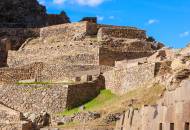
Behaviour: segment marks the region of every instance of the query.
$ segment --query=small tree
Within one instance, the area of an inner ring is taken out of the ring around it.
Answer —
[[[156,41],[154,37],[151,36],[147,38],[147,41],[150,42],[155,42]]]
[[[70,19],[67,14],[63,9],[60,13],[61,16],[62,14],[69,23],[70,21]]]

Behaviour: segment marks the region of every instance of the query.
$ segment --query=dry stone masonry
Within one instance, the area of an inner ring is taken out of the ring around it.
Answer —
[[[94,81],[87,83],[71,84],[73,83],[65,83],[65,85],[60,83],[44,84],[33,84],[23,85],[25,84],[0,85],[0,91],[1,89],[0,98],[2,103],[15,110],[26,113],[27,112],[35,113],[39,113],[43,111],[53,114],[60,112],[61,112],[65,109],[69,109],[74,107],[79,106],[97,96],[103,87],[101,78]]]
[[[124,112],[117,123],[116,130],[156,130],[164,128],[174,127],[179,130],[183,130],[182,125],[188,126],[190,117],[188,113],[189,105],[189,98],[188,94],[190,70],[189,53],[189,49],[184,49],[178,52],[168,48],[164,48],[162,44],[148,38],[145,31],[134,27],[107,25],[97,23],[97,18],[89,17],[83,18],[80,22],[70,23],[69,19],[64,11],[59,15],[48,15],[44,7],[38,4],[37,0],[32,0],[28,2],[24,0],[4,0],[0,2],[0,15],[1,19],[0,24],[0,53],[0,130],[37,130],[33,128],[43,127],[43,121],[47,125],[52,116],[67,109],[71,109],[82,105],[95,98],[99,94],[102,89],[107,89],[116,94],[122,94],[145,85],[157,82],[165,85],[167,90],[165,94],[159,102],[154,106],[145,106],[137,110],[131,107],[127,112]],[[33,119],[32,114],[47,113],[42,116],[37,117]],[[12,5],[12,10],[8,7]],[[47,115],[48,119],[43,116]],[[20,11],[16,12],[17,8]]]
[[[117,26],[103,25],[99,25],[93,21],[84,20],[83,22],[63,24],[24,31],[22,29],[14,32],[10,29],[5,33],[20,37],[17,33],[21,34],[22,37],[24,33],[31,38],[20,44],[14,51],[7,49],[8,54],[7,63],[8,68],[1,68],[0,73],[1,73],[0,78],[2,92],[1,95],[1,101],[8,106],[21,112],[35,112],[46,111],[50,113],[59,112],[67,108],[72,108],[81,105],[97,96],[100,90],[108,85],[112,91],[120,84],[119,89],[133,88],[136,84],[137,87],[140,83],[133,83],[135,82],[128,77],[139,77],[141,83],[141,81],[146,82],[154,77],[154,65],[149,64],[126,69],[124,70],[116,70],[107,71],[113,68],[118,61],[133,59],[150,56],[155,51],[151,47],[155,44],[147,41],[145,31],[134,28]],[[43,85],[33,84],[33,82],[40,82],[48,83]],[[118,73],[116,77],[111,75],[105,76],[111,72],[114,73]],[[143,81],[143,77],[144,73],[148,73],[147,78]],[[128,80],[127,84],[130,84],[126,86],[125,80]],[[107,78],[112,76],[113,80]],[[21,84],[23,83],[30,83],[27,85]],[[103,39],[104,36],[110,39]],[[66,83],[66,85],[61,85],[62,83]],[[105,75],[100,74],[105,72]],[[148,71],[141,71],[146,69]],[[9,48],[5,46],[4,48]]]

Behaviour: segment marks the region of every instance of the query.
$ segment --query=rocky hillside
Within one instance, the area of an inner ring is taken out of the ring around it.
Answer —
[[[49,20],[52,16],[51,15],[49,19],[49,16],[46,12],[46,8],[43,6],[39,4],[37,0],[1,0],[0,3],[0,15],[1,19],[0,24],[1,27],[7,27],[5,26],[12,27],[37,27],[47,25],[49,22]],[[70,22],[68,18],[65,13],[62,13],[59,18],[55,18],[57,19],[58,19],[60,25],[60,21],[61,19],[61,23],[65,23]],[[56,24],[56,22],[53,23]],[[54,18],[56,17],[52,17]],[[52,23],[51,21],[50,23]]]

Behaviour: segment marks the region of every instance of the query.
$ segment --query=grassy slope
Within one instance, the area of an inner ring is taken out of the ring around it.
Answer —
[[[127,109],[129,104],[131,103],[131,100],[134,100],[133,107],[138,108],[142,107],[144,105],[152,105],[156,104],[157,100],[161,98],[161,96],[164,92],[165,91],[165,87],[158,84],[155,84],[150,87],[143,87],[130,91],[125,94],[121,96],[118,96],[110,92],[112,91],[108,90],[102,90],[101,92],[96,98],[89,102],[85,104],[84,103],[85,109],[85,111],[95,111],[100,112],[104,115],[115,112],[120,112]],[[71,115],[78,112],[82,112],[82,111],[79,107],[69,110],[67,110],[61,113],[58,114],[60,115]]]
[[[102,90],[98,96],[96,98],[85,104],[84,105],[86,111],[96,111],[101,108],[103,108],[105,104],[108,104],[113,102],[119,97],[114,94],[110,92],[112,91],[108,90]],[[79,107],[75,108],[74,108],[70,110],[67,110],[61,113],[58,114],[62,115],[70,115],[78,112],[82,112],[81,111]]]
[[[86,126],[87,125],[91,127],[96,126],[105,126],[109,125],[104,123],[106,122],[103,122],[104,119],[108,114],[113,113],[123,112],[123,111],[128,109],[128,105],[130,104],[132,99],[134,100],[133,107],[136,108],[140,108],[144,105],[154,105],[161,97],[164,93],[165,91],[165,87],[158,84],[155,84],[149,87],[143,87],[130,91],[125,94],[121,96],[118,96],[110,92],[112,91],[108,90],[105,90],[101,91],[100,95],[91,101],[83,105],[86,107],[85,111],[94,111],[99,112],[102,114],[101,118],[98,119],[93,121],[87,122]],[[63,125],[64,126],[59,126],[59,128],[64,128],[64,130],[68,128],[79,128],[77,127],[82,125],[81,124],[80,122],[71,122],[71,123]],[[79,109],[81,108],[74,108],[74,109],[63,111],[65,112],[59,113],[60,116],[65,115],[71,115],[78,112],[82,112],[83,111]],[[108,124],[111,125],[113,125],[112,124]],[[114,122],[112,122],[113,123],[114,125]]]

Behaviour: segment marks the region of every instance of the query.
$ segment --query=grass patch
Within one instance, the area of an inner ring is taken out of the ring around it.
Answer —
[[[96,124],[105,125],[105,123],[101,121],[109,114],[118,113],[125,111],[129,108],[129,103],[130,105],[132,100],[133,100],[132,107],[135,108],[140,108],[145,105],[155,105],[160,98],[161,98],[164,93],[166,89],[165,86],[163,86],[159,84],[152,84],[154,85],[143,86],[131,91],[129,91],[123,95],[119,96],[112,93],[108,90],[102,90],[101,92],[96,98],[85,104],[84,105],[86,109],[83,111],[93,111],[100,112],[101,114],[101,118],[93,121],[88,122],[89,126],[90,125]],[[64,112],[57,114],[61,116],[66,115],[73,115],[74,113],[83,112],[80,108],[75,108],[73,109],[64,111]],[[61,126],[64,127],[72,126],[74,127],[78,127],[77,124],[73,123],[70,124]]]
[[[161,85],[157,84],[155,84],[149,87],[140,87],[134,90],[130,91],[123,95],[119,96],[118,96],[110,92],[112,91],[108,90],[102,90],[101,92],[96,98],[85,104],[84,103],[85,109],[84,111],[95,111],[103,113],[103,114],[115,112],[120,112],[127,109],[129,104],[131,103],[131,100],[134,100],[133,105],[134,108],[140,108],[144,105],[155,105],[159,99],[160,99],[163,94],[165,90],[165,87]],[[57,114],[61,116],[64,115],[71,115],[75,113],[82,112],[82,110],[78,107],[70,110],[65,110],[64,112]]]
[[[85,104],[84,103],[85,111],[96,111],[104,107],[105,104],[109,104],[111,103],[119,97],[114,94],[109,90],[102,90],[98,96],[92,100]],[[79,107],[75,108],[74,108],[70,110],[66,110],[63,112],[58,114],[61,115],[71,115],[75,113],[82,112]]]
[[[98,97],[93,100],[89,102],[84,105],[87,111],[88,110],[95,110],[93,109],[97,110],[96,109],[104,106],[106,102],[107,103],[110,103],[111,102],[116,98],[118,97],[109,90],[102,90],[98,96]]]
[[[43,84],[42,85],[50,84],[54,84],[50,82],[18,82],[15,84],[20,85],[34,85],[41,84],[39,85]]]
[[[68,85],[72,85],[76,83],[72,82],[56,82],[58,83],[54,82],[17,82],[16,85],[46,85],[57,84]]]
[[[154,105],[158,102],[156,101],[161,98],[160,96],[164,93],[165,89],[165,86],[163,86],[159,84],[154,84],[153,86],[149,87],[143,87],[130,91],[123,96],[124,99],[123,102],[127,103],[132,100],[136,100],[135,101],[133,105],[135,108],[140,108],[144,105]]]

